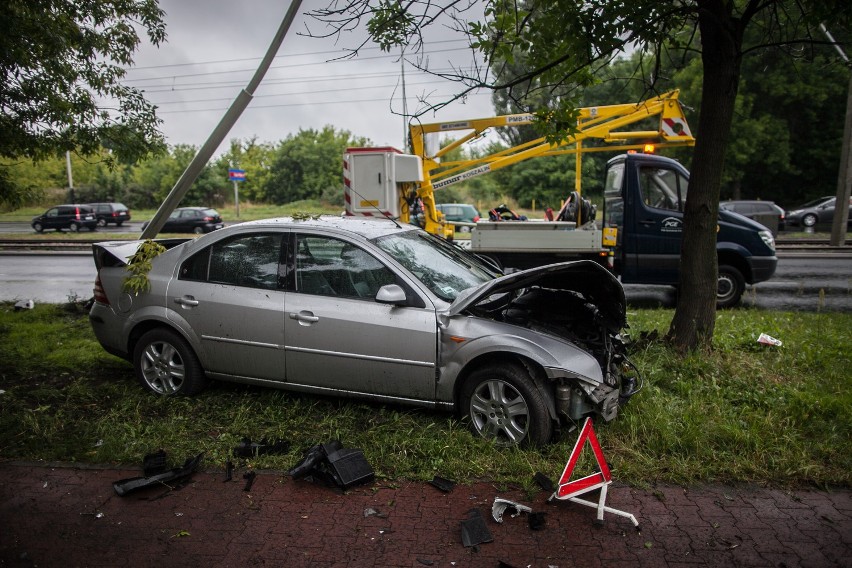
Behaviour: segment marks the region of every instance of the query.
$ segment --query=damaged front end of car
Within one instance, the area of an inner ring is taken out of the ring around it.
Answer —
[[[553,368],[546,370],[553,387],[554,408],[561,419],[576,422],[589,415],[596,415],[607,421],[613,420],[622,406],[642,388],[642,377],[635,364],[629,359],[622,331],[627,327],[625,295],[620,282],[605,268],[591,261],[578,261],[537,268],[505,276],[456,303],[453,307],[457,309],[464,305],[467,312],[475,316],[522,327],[538,333],[556,337],[577,347],[595,359],[600,371],[574,368],[567,360],[561,369]]]

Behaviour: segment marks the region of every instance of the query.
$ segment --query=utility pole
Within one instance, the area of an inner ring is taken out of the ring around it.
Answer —
[[[75,203],[76,201],[74,192],[72,172],[71,164],[70,151],[66,151],[66,165],[67,175],[69,190],[69,199],[71,203]]]
[[[830,241],[830,246],[841,246],[845,244],[849,211],[850,197],[852,197],[852,73],[850,73],[850,81],[847,90],[847,101],[846,112],[836,195],[835,208]],[[847,66],[852,72],[852,66],[849,59],[844,51],[823,24],[820,24],[820,29],[832,43]]]

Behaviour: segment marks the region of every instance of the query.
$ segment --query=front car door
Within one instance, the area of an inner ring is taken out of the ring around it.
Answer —
[[[627,205],[624,214],[630,218],[623,240],[624,248],[622,281],[626,283],[633,282],[667,284],[678,284],[682,237],[683,209],[687,192],[688,178],[684,172],[665,164],[636,161],[634,167],[627,167],[624,183],[639,190],[626,192]]]
[[[285,293],[280,287],[284,244],[286,232],[251,232],[219,240],[190,256],[181,263],[177,276],[168,284],[167,299],[172,319],[184,319],[201,341],[200,360],[208,374],[256,382],[285,380],[284,322]]]
[[[418,294],[374,253],[363,246],[330,235],[304,232],[295,235],[289,261],[295,268],[288,284],[285,327],[286,362],[289,387],[313,392],[348,393],[365,393],[396,399],[434,401],[436,392],[437,326],[434,306]],[[376,294],[381,286],[394,283],[403,285],[414,302],[403,307],[376,302]]]

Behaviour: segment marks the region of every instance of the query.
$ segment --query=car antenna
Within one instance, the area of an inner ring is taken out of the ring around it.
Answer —
[[[350,186],[349,190],[364,201],[370,204],[381,216],[391,220],[398,228],[402,228],[402,225],[400,225],[396,218],[387,214],[377,207],[372,200],[368,200],[356,190]]]

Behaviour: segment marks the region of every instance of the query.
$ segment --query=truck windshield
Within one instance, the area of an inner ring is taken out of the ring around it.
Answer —
[[[607,171],[604,190],[604,226],[609,227],[621,227],[623,224],[624,204],[621,192],[622,188],[624,168],[624,164],[613,164]]]
[[[437,296],[447,301],[452,301],[462,291],[496,278],[498,275],[479,259],[442,239],[421,231],[411,231],[380,237],[374,241],[377,246],[390,255],[432,291]]]

